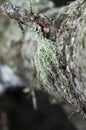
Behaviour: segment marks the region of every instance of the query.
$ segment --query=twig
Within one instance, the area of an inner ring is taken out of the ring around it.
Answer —
[[[24,24],[22,25],[26,25],[28,26],[32,24],[32,26],[34,22],[40,26],[43,34],[45,37],[50,39],[54,41],[55,39],[56,29],[53,27],[54,28],[50,28],[54,25],[52,25],[52,19],[51,21],[48,17],[41,14],[34,14],[32,11],[32,7],[30,7],[30,11],[31,11],[30,15],[28,15],[28,11],[24,9],[21,9],[21,8],[10,3],[4,3],[1,7],[1,8],[5,14],[6,14],[11,18],[16,20],[20,25],[19,25],[21,28],[22,31],[23,29],[21,25]]]

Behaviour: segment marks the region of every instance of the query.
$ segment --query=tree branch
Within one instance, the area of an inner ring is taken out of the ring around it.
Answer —
[[[10,3],[4,3],[1,7],[1,8],[4,12],[5,13],[11,18],[16,20],[20,25],[20,27],[23,31],[21,24],[27,25],[28,26],[33,25],[34,22],[40,26],[41,28],[41,32],[42,30],[43,36],[45,36],[47,38],[53,40],[51,41],[55,41],[56,37],[56,30],[52,24],[52,19],[51,21],[48,17],[41,14],[34,14],[31,10],[31,14],[29,15],[28,16],[28,11],[24,9],[21,9],[21,8],[14,5]]]
[[[38,41],[38,45],[36,54],[35,59],[35,63],[37,71],[38,81],[39,86],[43,86],[47,91],[51,93],[57,97],[57,95],[60,95],[66,99],[67,101],[75,106],[85,114],[86,114],[86,1],[84,0],[75,0],[77,1],[71,3],[58,13],[56,17],[53,21],[43,15],[37,14],[32,13],[34,14],[27,15],[27,11],[13,5],[9,3],[5,3],[2,7],[3,10],[7,15],[21,23],[28,26],[33,24],[34,22],[40,26],[43,34],[47,39],[43,38],[39,38]]]

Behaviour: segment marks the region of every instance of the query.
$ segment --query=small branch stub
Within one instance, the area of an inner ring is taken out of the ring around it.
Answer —
[[[33,25],[33,23],[34,23],[38,24],[41,28],[41,30],[43,34],[43,36],[47,38],[53,40],[51,41],[55,41],[56,37],[56,30],[52,24],[52,19],[51,21],[48,17],[41,14],[34,14],[32,11],[32,7],[30,7],[30,13],[28,16],[28,11],[24,9],[21,9],[21,8],[14,5],[10,3],[4,3],[1,7],[4,13],[6,13],[10,18],[15,19],[18,23],[18,25],[19,23],[22,30],[21,24],[22,25],[27,25],[25,26]]]

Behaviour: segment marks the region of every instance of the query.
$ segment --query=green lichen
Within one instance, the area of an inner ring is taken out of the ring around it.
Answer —
[[[49,40],[42,37],[43,38],[39,38],[38,42],[38,46],[37,51],[35,57],[35,63],[37,71],[38,77],[39,78],[40,76],[40,80],[38,79],[39,82],[45,86],[47,85],[47,87],[46,87],[48,90],[49,92],[49,88],[52,88],[49,86],[52,86],[51,81],[50,83],[48,78],[50,77],[50,76],[54,78],[55,78],[54,70],[52,70],[56,68],[52,68],[56,66],[58,69],[58,63],[57,58],[56,54],[57,56],[57,52],[55,43]]]

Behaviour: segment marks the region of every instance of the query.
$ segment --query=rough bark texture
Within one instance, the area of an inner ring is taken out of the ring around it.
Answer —
[[[85,35],[86,31],[85,23],[86,11],[86,4],[85,0],[78,0],[75,2],[71,3],[67,6],[60,9],[58,8],[50,10],[45,13],[49,16],[55,16],[56,13],[58,15],[57,16],[54,20],[51,27],[53,31],[55,30],[56,41],[52,43],[52,37],[49,37],[49,39],[44,38],[41,33],[37,38],[37,34],[32,31],[34,30],[30,31],[31,27],[26,27],[25,33],[23,36],[19,27],[18,26],[16,21],[12,20],[5,16],[1,13],[0,16],[0,64],[8,64],[13,70],[15,72],[23,78],[27,84],[27,87],[37,87],[36,82],[36,72],[37,74],[37,80],[38,86],[53,94],[57,99],[59,97],[57,96],[63,97],[69,102],[83,111],[84,115],[86,111],[85,103],[86,105],[86,80],[85,57],[86,53],[85,49],[86,43]],[[38,2],[33,0],[32,3],[33,7],[33,11],[38,13],[53,7],[52,3],[47,0],[41,0]],[[80,117],[75,115],[72,118],[77,126],[79,130],[85,130],[86,128],[86,122]],[[17,5],[23,8],[28,9],[27,0],[20,0],[22,1],[14,0],[8,0],[13,4]],[[34,57],[35,59],[35,63],[37,71],[38,72],[35,71],[33,61]],[[68,110],[68,105],[67,107],[68,111],[71,112],[71,106]],[[0,3],[1,4],[6,0],[1,0]],[[36,51],[36,56],[35,54]]]
[[[39,86],[41,86],[51,93],[52,93],[57,96],[58,95],[63,96],[69,103],[73,104],[79,108],[85,115],[86,111],[86,64],[85,66],[86,62],[86,1],[84,0],[76,0],[76,1],[65,7],[65,9],[60,12],[54,20],[53,24],[57,31],[56,32],[56,42],[52,42],[46,39],[42,38],[38,41],[38,48],[36,54],[35,61],[37,70],[38,78],[38,82]]]
[[[65,98],[69,103],[73,104],[79,108],[85,115],[86,111],[86,79],[85,54],[86,56],[85,47],[86,41],[85,37],[86,31],[85,23],[86,19],[86,1],[84,0],[75,0],[77,1],[71,3],[67,6],[61,10],[59,12],[55,19],[54,19],[52,24],[50,27],[50,34],[47,40],[46,38],[45,38],[40,35],[38,39],[35,36],[28,28],[23,38],[17,27],[15,30],[14,22],[13,24],[11,23],[9,27],[11,28],[9,34],[7,30],[4,35],[4,44],[3,48],[1,48],[1,56],[4,52],[4,58],[10,66],[14,67],[14,70],[20,74],[22,69],[22,75],[27,81],[31,86],[35,86],[35,78],[34,66],[32,66],[32,60],[34,56],[34,54],[36,50],[36,44],[37,46],[37,51],[35,57],[35,62],[37,73],[38,86],[44,88],[51,93],[52,93],[57,99],[58,95]],[[13,34],[10,38],[10,35],[8,40],[8,35],[9,35]],[[8,55],[10,50],[11,54],[12,55]],[[35,37],[35,39],[32,38]],[[4,48],[5,45],[6,48]],[[16,34],[15,31],[16,30]]]

